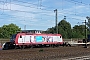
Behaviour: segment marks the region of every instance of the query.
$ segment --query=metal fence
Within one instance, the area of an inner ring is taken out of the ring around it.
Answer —
[[[9,39],[0,39],[0,45],[1,47],[3,43],[8,42],[11,40]]]
[[[63,38],[64,42],[74,41],[78,42],[79,41],[83,41],[83,39],[78,39],[72,38],[74,39],[64,39]]]

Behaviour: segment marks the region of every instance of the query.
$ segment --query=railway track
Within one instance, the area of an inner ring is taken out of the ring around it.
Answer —
[[[63,60],[90,60],[90,55],[86,56],[82,56],[69,58],[65,59],[60,59]]]
[[[16,49],[10,50],[1,50],[0,53],[0,59],[3,60],[56,60],[67,59],[68,58],[70,60],[72,58],[73,59],[77,59],[77,56],[83,56],[81,55],[86,56],[90,55],[90,48],[84,48],[81,46],[77,46],[75,47],[61,47],[49,48],[51,47],[47,48],[38,48],[28,49],[24,49],[20,50],[22,49],[18,49],[14,50]],[[81,59],[84,58],[86,57],[81,57]]]

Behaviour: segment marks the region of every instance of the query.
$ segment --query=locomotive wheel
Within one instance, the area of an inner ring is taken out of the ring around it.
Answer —
[[[19,49],[25,49],[25,45],[18,46],[21,48]]]
[[[25,45],[23,45],[22,48],[25,49]]]
[[[8,50],[9,48],[9,44],[5,44],[5,45],[3,49],[4,50]]]
[[[59,44],[56,44],[55,47],[59,47]]]
[[[54,44],[50,44],[50,47],[54,48]]]
[[[21,48],[19,49],[22,49],[22,45],[18,46]]]

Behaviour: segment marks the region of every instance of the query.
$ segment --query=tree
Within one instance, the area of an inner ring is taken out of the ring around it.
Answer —
[[[65,20],[61,20],[58,24],[58,33],[62,35],[64,39],[65,38],[71,38],[71,24]],[[49,33],[55,33],[56,27],[57,26],[50,28],[46,31]]]
[[[72,28],[71,29],[71,24],[65,20],[64,19],[62,20],[58,23],[58,33],[62,35],[64,39],[65,38],[85,38],[85,25],[78,25],[80,26],[76,25]],[[50,28],[46,31],[49,33],[55,33],[56,25],[55,27]],[[86,27],[87,29],[87,34],[89,34],[90,32],[88,27]],[[89,28],[90,26],[89,26],[90,22],[88,22],[88,24]],[[88,19],[90,20],[89,16]]]
[[[65,20],[61,20],[58,24],[59,33],[62,34],[63,38],[71,38],[71,24]]]
[[[85,36],[85,25],[78,25],[80,26],[76,25],[75,25],[72,30],[72,38],[84,38]]]
[[[47,33],[50,33],[54,34],[55,32],[55,28],[53,26],[52,28],[48,28],[47,31]]]
[[[3,25],[0,29],[0,35],[1,37],[0,38],[10,38],[10,36],[17,33],[17,31],[22,31],[20,30],[22,29],[17,26],[15,26],[17,25],[12,23],[8,25]]]
[[[2,32],[2,28],[0,26],[0,38],[2,38],[3,37]]]

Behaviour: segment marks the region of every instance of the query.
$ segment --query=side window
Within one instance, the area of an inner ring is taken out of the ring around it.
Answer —
[[[21,38],[22,38],[21,34],[20,37]]]
[[[61,39],[61,36],[60,37]]]

